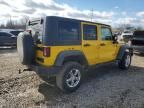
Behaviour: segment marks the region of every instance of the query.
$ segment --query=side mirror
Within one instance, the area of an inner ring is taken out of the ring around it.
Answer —
[[[114,34],[113,37],[113,43],[118,43],[118,35]]]

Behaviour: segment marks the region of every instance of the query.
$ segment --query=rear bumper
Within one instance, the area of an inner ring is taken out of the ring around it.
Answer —
[[[61,68],[62,67],[55,67],[57,66],[52,67],[48,67],[36,65],[29,65],[28,68],[33,71],[35,71],[38,75],[43,76],[55,76],[60,72]]]
[[[0,43],[0,46],[16,46],[16,43]]]
[[[144,53],[144,46],[138,46],[134,45],[132,46],[134,50],[135,51],[136,51]]]

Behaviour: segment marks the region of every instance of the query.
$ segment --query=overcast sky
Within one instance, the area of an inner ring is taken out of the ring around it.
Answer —
[[[91,16],[92,14],[91,10],[93,9],[93,21],[105,23],[115,26],[119,24],[125,24],[140,25],[144,26],[144,8],[143,3],[144,5],[144,0],[0,0],[0,11],[1,9],[0,16],[0,23],[3,23],[10,19],[10,15],[13,20],[18,20],[25,16],[32,17],[39,17],[48,15],[49,16],[62,16],[72,18],[88,20],[91,20]]]

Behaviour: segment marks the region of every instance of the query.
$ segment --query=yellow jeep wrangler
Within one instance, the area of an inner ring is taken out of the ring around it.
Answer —
[[[126,45],[120,45],[117,41],[117,37],[112,35],[111,27],[109,25],[79,20],[65,18],[52,16],[48,16],[44,18],[35,19],[28,21],[26,31],[19,34],[17,41],[17,47],[20,60],[22,64],[27,66],[29,70],[33,70],[39,74],[39,75],[44,77],[55,76],[57,85],[62,91],[67,92],[72,92],[76,90],[80,85],[82,81],[85,70],[89,69],[89,67],[108,62],[117,61],[118,66],[122,69],[129,69],[131,62],[131,58],[133,54],[133,49]]]

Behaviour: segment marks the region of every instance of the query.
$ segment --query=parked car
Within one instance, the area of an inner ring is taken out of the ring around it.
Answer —
[[[126,45],[122,45],[117,42],[117,38],[112,35],[111,27],[109,25],[98,23],[91,22],[80,20],[71,19],[59,17],[50,16],[40,19],[36,19],[30,20],[27,26],[27,30],[19,34],[17,41],[17,45],[19,57],[22,64],[27,66],[29,68],[26,70],[33,70],[37,72],[43,79],[47,78],[51,76],[55,76],[57,85],[62,91],[67,92],[72,92],[79,88],[81,84],[84,74],[89,68],[99,64],[103,64],[108,62],[117,61],[119,68],[124,69],[128,69],[131,64],[131,58],[133,54],[132,48]]]
[[[16,45],[16,36],[10,33],[2,31],[0,31],[0,46],[11,46]]]
[[[132,38],[133,34],[133,32],[128,30],[126,30],[123,32],[122,33],[120,37],[120,39],[125,41],[126,42],[127,42]]]
[[[141,53],[144,53],[144,31],[140,31],[139,30],[135,31],[132,39],[131,44],[135,51],[137,51]]]
[[[3,29],[1,30],[0,31],[0,46],[16,46],[17,41],[17,37],[20,32],[22,32],[22,30],[17,30],[7,29]]]
[[[20,30],[12,30],[8,32],[12,34],[14,34],[12,35],[18,36],[19,33],[24,31]]]

